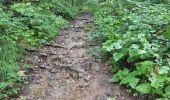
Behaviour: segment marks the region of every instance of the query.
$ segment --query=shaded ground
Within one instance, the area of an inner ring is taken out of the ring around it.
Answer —
[[[32,68],[32,73],[29,73],[28,82],[21,92],[20,98],[18,100],[24,99],[29,100],[109,100],[109,98],[116,98],[116,100],[132,100],[134,99],[124,94],[125,93],[120,87],[109,82],[109,80],[112,76],[110,71],[111,71],[110,67],[105,64],[101,61],[97,61],[92,57],[86,53],[89,49],[94,47],[88,46],[87,41],[88,32],[84,32],[84,25],[92,25],[92,17],[88,14],[82,14],[76,18],[72,23],[71,21],[71,27],[65,30],[61,31],[59,35],[56,38],[54,44],[45,46],[39,49],[38,52],[31,52],[26,58],[25,62],[33,65]]]

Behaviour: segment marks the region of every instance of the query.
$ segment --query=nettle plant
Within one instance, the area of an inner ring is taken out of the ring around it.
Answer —
[[[97,12],[96,18],[97,17],[96,21],[102,29],[100,30],[106,35],[107,39],[103,45],[102,49],[111,59],[110,63],[113,65],[113,70],[116,74],[113,77],[113,82],[118,82],[123,85],[127,86],[129,89],[134,90],[141,94],[153,94],[149,95],[155,98],[159,98],[159,100],[166,100],[170,99],[170,42],[169,38],[170,34],[170,26],[167,25],[170,21],[170,10],[168,5],[162,3],[160,4],[155,4],[148,2],[137,2],[126,0],[128,1],[114,1],[114,4],[110,1],[103,5],[107,7],[101,7],[102,11]],[[110,12],[105,14],[103,11],[105,9],[109,10]],[[107,9],[108,5],[113,5],[108,9]],[[112,9],[112,14],[110,9]]]

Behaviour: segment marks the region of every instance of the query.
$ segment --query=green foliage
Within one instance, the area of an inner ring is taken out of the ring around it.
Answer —
[[[67,6],[60,3],[58,3],[56,7],[56,5],[53,6],[52,12],[54,12],[54,14],[58,15],[62,15],[64,18],[69,19],[73,19],[78,11],[76,8],[70,7],[67,5]]]
[[[9,96],[16,94],[21,81],[22,81],[22,77],[18,74],[19,72],[19,66],[17,62],[19,61],[25,48],[28,48],[40,46],[43,43],[50,42],[58,33],[60,29],[65,28],[66,28],[68,23],[64,18],[69,19],[73,18],[76,14],[76,10],[75,9],[71,7],[66,5],[63,1],[64,0],[44,0],[36,1],[28,0],[22,1],[16,0],[10,1],[12,0],[1,0],[0,3],[0,37],[0,71],[0,99],[5,99],[9,98]]]
[[[141,94],[151,94],[156,96],[162,97],[165,99],[170,99],[169,95],[170,75],[169,77],[170,71],[170,57],[169,52],[170,54],[169,46],[170,42],[169,37],[169,27],[170,17],[169,19],[170,14],[170,10],[169,3],[165,1],[157,2],[156,3],[152,1],[146,0],[108,0],[105,2],[100,4],[99,9],[95,14],[95,22],[98,26],[101,32],[105,38],[105,42],[103,44],[102,49],[104,53],[109,57],[107,58],[112,58],[110,62],[113,66],[113,71],[117,73],[113,77],[113,82],[118,82],[121,84],[125,85],[129,88]],[[165,33],[164,31],[165,28]]]
[[[170,24],[168,27],[167,25],[166,31],[164,33],[164,37],[168,39],[170,39]]]
[[[84,4],[84,9],[85,11],[89,11],[93,12],[97,10],[99,2],[99,0],[87,0]]]
[[[18,82],[19,82],[23,79],[17,74],[19,68],[18,67],[17,60],[19,57],[18,53],[16,52],[20,51],[20,52],[23,50],[19,50],[17,46],[10,41],[7,42],[5,39],[6,38],[1,37],[0,40],[0,46],[1,44],[0,51],[0,80],[0,99],[3,99],[8,97],[9,95],[16,94],[18,89],[19,84]],[[18,84],[16,84],[14,83],[18,83]]]
[[[68,2],[64,2],[64,0],[48,0],[48,3],[47,0],[42,0],[40,6],[44,9],[46,9],[56,15],[61,16],[64,18],[69,20],[74,18],[78,11],[76,7],[72,6]]]
[[[99,2],[100,4],[101,0],[75,0],[76,4],[81,12],[87,12],[92,13],[98,10]]]
[[[14,12],[13,13],[17,16],[14,16],[13,20],[14,19],[12,23],[14,23],[13,29],[10,31],[12,35],[11,39],[12,38],[15,41],[22,43],[29,44],[27,45],[35,46],[40,44],[44,41],[47,41],[52,39],[58,33],[59,29],[66,27],[66,22],[63,18],[59,17],[57,17],[49,12],[49,11],[44,10],[43,8],[32,6],[31,3],[25,3],[27,4],[21,3],[17,3],[13,5],[12,4],[11,8]],[[15,35],[13,34],[15,30]],[[16,17],[18,18],[16,19],[15,17]],[[8,34],[10,34],[9,31]],[[10,25],[9,27],[11,27]],[[18,19],[19,18],[21,19]],[[23,34],[24,33],[26,34]]]
[[[136,90],[140,92],[141,93],[145,94],[150,93],[151,89],[151,87],[149,83],[143,83],[139,85],[136,87]]]

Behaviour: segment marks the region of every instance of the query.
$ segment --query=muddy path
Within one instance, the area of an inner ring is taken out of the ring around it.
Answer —
[[[100,60],[98,61],[86,52],[91,48],[95,48],[90,46],[89,46],[87,41],[89,33],[84,31],[84,25],[92,25],[93,19],[89,14],[81,14],[74,19],[70,24],[69,28],[62,31],[60,33],[56,38],[54,44],[41,47],[37,52],[30,52],[25,59],[24,62],[32,65],[30,72],[28,75],[28,82],[21,92],[19,100],[76,100],[113,100],[111,98],[115,98],[115,100],[133,100],[133,98],[129,97],[120,87],[109,82],[109,80],[112,76],[110,71],[111,71],[110,67]]]

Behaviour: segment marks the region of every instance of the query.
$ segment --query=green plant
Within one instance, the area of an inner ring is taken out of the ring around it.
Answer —
[[[101,9],[95,13],[95,22],[98,26],[100,28],[100,32],[106,37],[102,47],[103,52],[111,59],[110,64],[114,65],[113,66],[113,72],[116,73],[113,77],[113,82],[118,82],[123,85],[127,86],[130,89],[135,91],[132,92],[137,92],[141,94],[153,94],[149,96],[154,96],[154,98],[159,98],[163,100],[170,98],[169,92],[170,78],[169,74],[170,72],[170,57],[169,44],[170,40],[168,39],[169,35],[169,27],[168,25],[170,21],[170,13],[169,4],[161,3],[154,3],[149,1],[123,0],[115,1],[117,0],[109,0],[104,3],[100,5]],[[164,29],[166,30],[164,33]]]
[[[54,2],[47,2],[51,0],[47,0],[33,1],[32,0],[20,1],[16,0],[12,1],[8,0],[4,0],[0,1],[0,55],[0,99],[7,99],[11,96],[17,93],[18,90],[21,83],[23,79],[21,74],[20,76],[19,66],[17,62],[19,61],[25,48],[27,49],[30,48],[39,46],[44,43],[49,42],[57,35],[60,29],[65,28],[66,28],[68,23],[64,18],[73,18],[76,12],[75,11],[74,12],[72,7],[67,7],[63,0],[52,0]],[[58,13],[62,12],[62,15],[58,14]],[[54,9],[58,10],[54,12]]]
[[[0,59],[0,99],[2,99],[6,98],[10,95],[15,94],[17,93],[18,87],[20,84],[18,82],[22,80],[22,77],[17,74],[18,72],[18,67],[19,69],[17,62],[17,58],[18,60],[19,56],[17,52],[19,51],[18,47],[10,41],[6,41],[5,38],[1,37],[0,40],[0,46],[1,44],[0,51],[0,56],[1,54]],[[18,84],[14,84],[17,82]],[[21,50],[20,51],[21,53]]]
[[[14,22],[18,23],[21,27],[17,28],[15,26],[13,29],[17,31],[16,35],[11,34],[13,35],[11,36],[16,36],[14,39],[22,41],[22,43],[25,42],[33,46],[34,45],[41,44],[43,41],[50,40],[54,37],[55,37],[60,28],[64,28],[66,27],[66,23],[67,23],[64,19],[60,17],[56,17],[56,16],[52,14],[48,11],[45,10],[45,11],[41,8],[32,6],[31,3],[25,3],[27,4],[20,3],[12,5],[12,8],[17,15],[18,18],[20,18],[20,20],[16,20],[15,18]],[[24,33],[26,34],[23,34]]]

